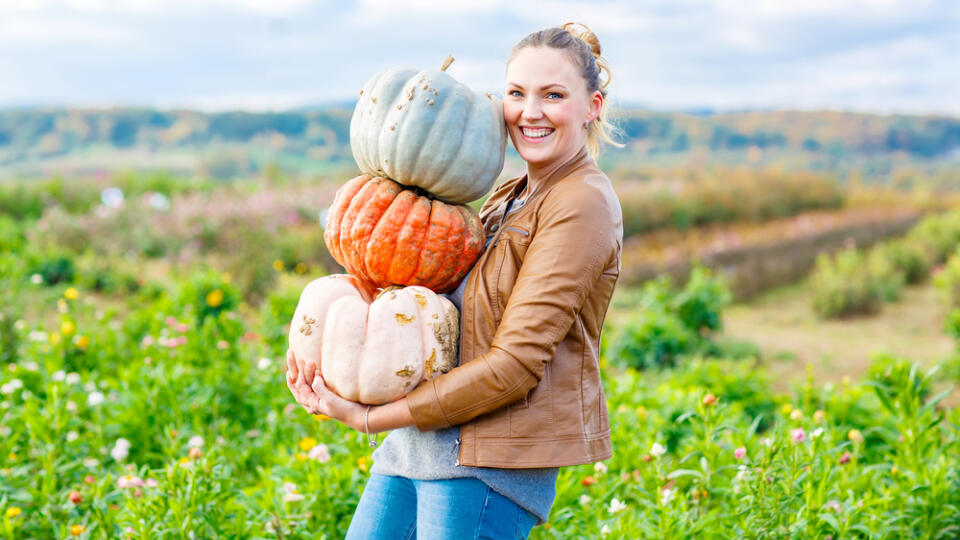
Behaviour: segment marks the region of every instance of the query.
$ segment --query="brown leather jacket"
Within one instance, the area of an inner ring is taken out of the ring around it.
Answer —
[[[448,373],[424,383],[407,395],[408,408],[421,432],[461,424],[460,465],[505,468],[561,467],[598,461],[611,457],[608,416],[598,363],[601,328],[621,266],[622,216],[619,202],[610,182],[584,150],[543,181],[538,191],[529,195],[523,208],[512,210],[501,224],[507,202],[524,188],[526,176],[502,182],[479,212],[489,243],[469,276],[464,293],[461,314],[461,364]]]

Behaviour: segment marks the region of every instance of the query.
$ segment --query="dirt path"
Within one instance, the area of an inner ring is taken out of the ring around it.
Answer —
[[[724,314],[725,334],[731,338],[751,341],[760,347],[763,360],[780,390],[788,390],[791,384],[803,379],[810,364],[817,382],[840,381],[845,375],[855,380],[867,372],[872,354],[884,351],[929,366],[950,356],[954,350],[953,340],[942,331],[946,313],[933,286],[928,284],[906,288],[899,303],[885,304],[878,314],[843,320],[823,321],[814,316],[804,284],[799,284],[770,292],[748,303],[729,307]],[[957,401],[960,396],[952,395],[950,401]]]

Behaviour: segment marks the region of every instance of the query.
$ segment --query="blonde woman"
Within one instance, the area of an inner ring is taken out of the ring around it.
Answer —
[[[347,401],[328,390],[314,365],[303,366],[288,351],[288,385],[299,403],[313,414],[326,414],[362,432],[392,431],[374,455],[371,473],[346,538],[526,538],[532,527],[549,519],[559,467],[602,461],[611,456],[608,417],[598,362],[601,327],[619,274],[622,239],[622,210],[609,180],[594,162],[600,140],[610,141],[605,104],[609,72],[597,37],[583,25],[567,24],[529,34],[514,47],[507,68],[503,115],[513,144],[526,163],[526,175],[500,183],[479,213],[487,240],[486,250],[451,298],[461,311],[460,366],[423,384],[397,402],[371,407]]]

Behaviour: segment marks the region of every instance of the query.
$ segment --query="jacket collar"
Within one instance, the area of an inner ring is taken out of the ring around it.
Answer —
[[[568,177],[577,170],[590,166],[595,166],[595,162],[588,154],[585,146],[569,159],[556,165],[545,174],[540,180],[537,188],[537,193],[531,193],[526,197],[529,199],[538,193],[544,191],[551,185],[561,179]],[[513,186],[511,197],[519,195],[526,185],[528,178],[528,174],[524,173]]]

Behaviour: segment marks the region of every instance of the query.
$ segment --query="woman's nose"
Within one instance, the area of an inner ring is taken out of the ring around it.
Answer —
[[[541,118],[543,115],[541,106],[538,100],[534,99],[526,99],[524,103],[522,114],[523,119],[528,120],[535,120]]]

